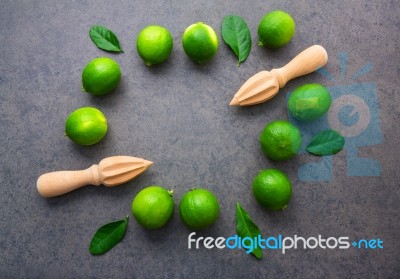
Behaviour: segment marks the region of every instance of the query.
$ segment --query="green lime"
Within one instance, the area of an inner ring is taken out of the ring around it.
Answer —
[[[292,188],[291,183],[287,175],[281,171],[277,169],[268,169],[260,171],[253,181],[253,193],[256,199],[261,205],[270,210],[279,210],[284,209],[287,207],[292,195]]]
[[[144,61],[147,66],[150,66],[155,64],[159,64],[167,60],[171,53],[173,46],[173,39],[170,33],[167,29],[162,26],[152,25],[153,26],[148,26],[141,30],[137,38],[136,47],[137,45],[137,51],[139,55]]]
[[[200,230],[205,228],[213,224],[217,219],[219,215],[220,209],[219,203],[216,197],[213,193],[208,190],[199,188],[201,189],[193,189],[187,192],[182,198],[179,205],[179,210],[180,216],[185,225],[190,229],[195,230]]]
[[[271,48],[278,48],[283,46],[289,43],[293,36],[295,32],[295,23],[292,17],[287,13],[283,11],[277,10],[266,14],[264,16],[260,22],[258,28],[259,41],[259,45],[265,46]]]
[[[184,50],[188,57],[192,60],[200,64],[204,63],[212,59],[216,53],[218,49],[218,38],[216,33],[213,28],[208,25],[201,22],[198,22],[187,27],[183,34],[182,38],[182,42]]]
[[[65,131],[66,135],[74,142],[81,145],[92,145],[98,142],[106,135],[107,131],[107,122],[106,118],[103,113],[99,110],[95,108],[91,107],[83,107],[72,112],[66,120]]]
[[[131,209],[133,215],[138,223],[145,228],[150,229],[157,229],[162,227],[166,225],[171,218],[173,214],[174,206],[174,201],[172,197],[173,190],[168,191],[160,186],[149,186],[149,187],[142,189],[135,197],[132,203]]]
[[[320,117],[327,112],[331,104],[332,100],[331,96],[327,88],[319,84],[313,83],[315,84],[306,84],[296,88],[289,98],[288,103],[288,107],[293,117],[301,121],[305,122],[314,120]]]
[[[274,160],[280,161],[284,160],[288,160],[295,156],[299,150],[301,146],[302,141],[300,132],[297,127],[290,123],[286,121],[281,120],[277,120],[270,123],[266,125],[259,135],[259,139],[261,147],[266,156]]]
[[[119,83],[121,76],[121,72],[118,63],[113,60],[109,58],[104,57],[100,57],[92,60],[86,65],[83,71],[82,76],[83,91],[90,93],[96,96],[106,95],[115,89]]]

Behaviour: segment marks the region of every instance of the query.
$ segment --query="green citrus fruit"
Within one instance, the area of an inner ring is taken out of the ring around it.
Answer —
[[[279,121],[274,121],[266,125],[259,135],[259,139],[261,147],[266,156],[274,160],[280,161],[284,160],[288,160],[295,156],[299,150],[302,142],[301,135],[297,127],[290,123],[282,120],[277,120]]]
[[[188,57],[192,60],[200,64],[204,63],[212,59],[216,53],[218,49],[218,38],[216,33],[213,28],[208,25],[201,22],[198,22],[187,27],[183,34],[182,38],[182,42],[184,50]]]
[[[162,227],[166,225],[173,215],[174,203],[172,196],[173,191],[169,191],[159,186],[149,186],[149,187],[142,189],[135,197],[132,203],[131,209],[133,215],[138,223],[145,228],[150,229],[157,229]]]
[[[291,183],[287,175],[281,171],[276,169],[268,169],[260,171],[253,181],[253,193],[256,199],[261,205],[270,210],[279,210],[284,209],[287,207],[292,195],[292,188]]]
[[[295,23],[292,17],[287,13],[283,11],[277,10],[266,14],[264,16],[260,22],[258,28],[259,41],[259,45],[265,46],[271,48],[278,48],[283,46],[289,43],[293,36],[295,32]]]
[[[103,113],[99,110],[95,108],[91,107],[83,107],[72,112],[66,120],[65,131],[66,135],[74,142],[81,145],[92,145],[98,142],[106,135],[107,131],[107,122],[106,118]]]
[[[327,112],[331,104],[332,100],[331,96],[328,90],[323,86],[319,84],[305,84],[295,89],[289,98],[288,103],[289,112],[290,111],[294,118],[305,122],[314,120],[320,117]]]
[[[100,57],[92,60],[86,65],[83,71],[82,76],[83,91],[90,93],[96,96],[106,95],[115,89],[119,83],[121,77],[121,73],[119,65],[113,60],[109,58],[104,57]]]
[[[220,211],[220,207],[218,201],[216,197],[213,193],[208,190],[204,189],[192,189],[185,194],[182,198],[179,205],[179,210],[180,216],[185,225],[190,229],[195,230],[200,230],[205,228],[213,224],[217,220]]]
[[[165,28],[161,26],[153,25],[152,26],[148,26],[142,30],[140,32],[137,38],[136,47],[137,45],[137,51],[139,55],[144,61],[147,66],[150,66],[155,64],[159,64],[167,60],[171,53],[173,46],[173,39],[169,31]]]

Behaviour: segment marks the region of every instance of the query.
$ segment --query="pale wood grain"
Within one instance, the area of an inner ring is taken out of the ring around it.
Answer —
[[[284,87],[286,83],[290,80],[310,73],[326,65],[328,58],[326,50],[321,45],[313,45],[303,51],[295,57],[287,64],[283,67],[269,71],[261,71],[250,78],[245,82],[234,96],[230,103],[231,106],[244,106],[253,105],[265,102],[275,96],[278,92],[280,88]]]
[[[119,185],[128,182],[142,173],[150,167],[153,163],[153,162],[140,158],[128,156],[114,156],[103,159],[98,165],[93,165],[89,168],[84,170],[68,171],[59,171],[47,173],[40,176],[37,181],[37,188],[40,195],[44,197],[52,197],[67,193],[80,187],[87,185],[95,185],[97,186],[102,184],[109,187]]]

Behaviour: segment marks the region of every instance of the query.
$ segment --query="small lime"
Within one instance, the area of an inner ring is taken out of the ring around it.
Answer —
[[[96,96],[106,95],[112,91],[118,86],[121,76],[121,72],[118,63],[113,60],[109,58],[104,57],[100,57],[92,60],[86,65],[84,69],[82,74],[82,78],[83,90]]]
[[[259,41],[259,45],[271,48],[278,48],[288,44],[291,40],[295,32],[295,23],[292,17],[287,13],[283,11],[277,10],[266,14],[264,16],[260,22],[258,28]]]
[[[200,64],[204,63],[212,59],[217,52],[218,48],[218,38],[216,33],[213,28],[208,25],[201,22],[198,22],[187,27],[183,34],[182,39],[182,44],[185,52],[190,59]]]
[[[137,45],[137,51],[139,55],[144,61],[147,66],[150,66],[155,64],[159,64],[167,60],[171,53],[173,46],[173,39],[170,33],[167,29],[162,26],[152,25],[153,26],[148,26],[142,30],[140,32],[137,38],[136,47]]]
[[[259,135],[259,139],[261,147],[266,156],[274,160],[280,161],[284,160],[288,160],[295,156],[299,150],[301,146],[302,141],[300,131],[294,125],[289,122],[281,120],[277,120],[270,123],[266,125]]]
[[[292,195],[292,188],[291,183],[287,175],[281,171],[277,169],[268,169],[260,171],[258,175],[254,178],[253,183],[253,193],[256,199],[261,205],[270,210],[279,210],[284,209],[287,207]]]
[[[325,114],[328,110],[331,104],[332,100],[331,96],[327,88],[319,84],[306,84],[296,88],[289,98],[288,103],[288,107],[293,117],[301,121],[307,122],[312,121],[320,117]]]
[[[145,228],[150,229],[157,229],[162,227],[166,225],[171,218],[173,214],[174,205],[174,201],[172,197],[172,191],[168,191],[160,186],[149,186],[149,187],[142,189],[135,197],[132,203],[131,209],[133,215],[138,223]]]
[[[74,142],[81,145],[92,145],[98,142],[106,135],[107,131],[107,122],[106,118],[103,113],[99,110],[95,108],[91,107],[83,107],[72,112],[66,120],[65,131],[66,135]]]
[[[220,207],[218,201],[216,197],[213,193],[208,190],[204,189],[192,189],[185,194],[182,198],[179,205],[179,210],[180,216],[185,225],[190,229],[195,230],[200,230],[205,228],[213,224],[217,220],[220,211]]]

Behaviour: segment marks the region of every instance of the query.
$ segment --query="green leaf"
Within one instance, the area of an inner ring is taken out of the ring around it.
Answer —
[[[238,202],[237,201],[236,208],[236,216],[237,234],[242,238],[249,237],[253,239],[258,237],[261,233],[258,227],[254,223],[251,219],[247,212],[242,208]],[[262,250],[261,248],[257,246],[258,247],[254,248],[251,252],[256,258],[261,259],[262,257]]]
[[[97,255],[106,253],[123,239],[127,227],[128,221],[128,215],[125,219],[106,224],[101,227],[97,230],[90,243],[89,250],[92,255]]]
[[[119,41],[115,34],[110,30],[102,26],[96,25],[91,27],[89,33],[90,37],[96,46],[101,49],[112,52],[123,52],[123,50],[121,49]]]
[[[246,60],[250,52],[251,48],[251,38],[250,31],[244,19],[239,16],[234,15],[230,15],[223,18],[222,27],[222,36],[225,43],[229,45],[234,52],[238,58],[238,65]]]
[[[337,132],[332,130],[326,130],[316,135],[311,141],[306,148],[307,151],[312,154],[321,156],[324,155],[330,155],[335,154],[342,150],[345,143],[344,137]]]

